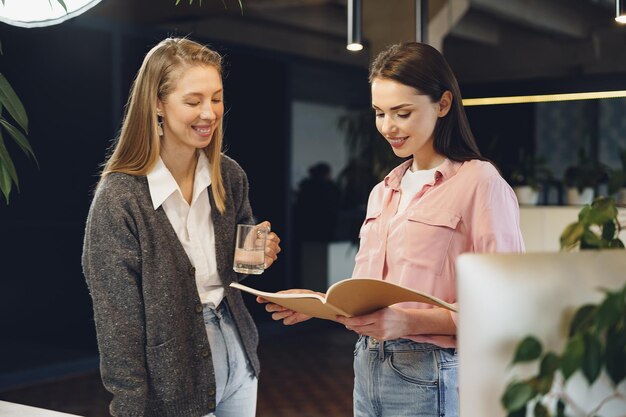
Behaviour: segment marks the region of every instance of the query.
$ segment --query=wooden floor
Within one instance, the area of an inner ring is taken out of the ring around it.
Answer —
[[[293,327],[280,328],[278,323],[270,323],[265,331],[261,331],[261,340],[259,351],[262,369],[259,385],[257,417],[352,417],[352,397],[353,375],[352,367],[353,351],[356,336],[343,327],[331,322],[313,320]],[[88,417],[109,417],[108,408],[110,394],[102,387],[98,371],[94,370],[0,392],[1,400]]]

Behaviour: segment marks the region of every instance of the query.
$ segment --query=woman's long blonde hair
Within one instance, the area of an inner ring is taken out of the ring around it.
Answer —
[[[214,67],[222,77],[222,56],[207,47],[185,38],[167,38],[151,49],[147,54],[133,83],[126,107],[120,134],[112,153],[106,162],[101,177],[102,179],[110,173],[119,172],[139,176],[148,174],[157,161],[160,153],[160,138],[158,134],[157,99],[164,101],[174,88],[176,71],[184,66],[205,65]],[[222,214],[225,209],[225,192],[221,172],[221,152],[223,136],[223,126],[220,120],[210,143],[204,150],[212,167],[211,176],[214,199],[218,209]]]

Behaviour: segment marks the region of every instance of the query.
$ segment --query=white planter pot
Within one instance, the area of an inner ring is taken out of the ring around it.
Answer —
[[[626,187],[624,187],[619,190],[616,195],[616,201],[618,205],[626,205]]]
[[[577,187],[571,187],[567,189],[566,199],[567,205],[579,205],[592,204],[594,197],[594,191],[592,187],[587,187],[583,189],[582,194]]]
[[[539,198],[539,191],[530,186],[517,186],[513,188],[516,195],[518,201],[520,205],[537,205]]]

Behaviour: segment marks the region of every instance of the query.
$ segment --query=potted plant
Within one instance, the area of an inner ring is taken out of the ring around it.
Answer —
[[[520,205],[536,205],[539,199],[539,195],[544,183],[552,178],[552,173],[548,168],[546,164],[546,159],[527,154],[524,149],[520,149],[517,164],[513,166],[510,175],[510,183],[514,190]]]
[[[622,169],[609,170],[609,179],[608,190],[610,195],[616,195],[616,200],[619,205],[626,205],[626,149],[620,148],[619,151],[619,156],[621,161]]]
[[[602,182],[607,180],[608,176],[607,170],[605,166],[597,161],[593,161],[582,146],[578,152],[577,163],[568,167],[565,172],[564,177],[564,182],[566,189],[567,203],[571,205],[577,205],[592,204],[596,189]]]
[[[24,106],[4,75],[0,73],[0,183],[0,189],[7,204],[14,184],[19,191],[19,179],[14,164],[7,148],[4,142],[4,133],[6,132],[26,155],[36,160],[32,149],[26,137],[28,130],[28,118]],[[7,113],[12,119],[6,118]],[[2,53],[1,44],[0,46],[0,53]]]
[[[568,326],[569,330],[564,350],[560,353],[549,351],[544,353],[542,342],[533,336],[527,336],[517,346],[512,365],[538,361],[539,373],[526,379],[511,381],[501,398],[501,402],[509,417],[525,417],[529,409],[533,417],[599,416],[605,404],[611,400],[626,401],[618,388],[626,379],[626,284],[622,288],[612,291],[604,289],[605,297],[599,304],[587,304],[578,308]],[[618,213],[613,198],[602,197],[595,200],[592,205],[585,206],[580,212],[578,221],[567,226],[561,237],[561,248],[567,250],[575,248],[592,249],[624,248],[624,244],[618,237],[621,228],[617,217]],[[576,373],[581,373],[590,386],[604,373],[608,378],[611,392],[589,412],[576,403],[577,399],[567,394],[566,387]]]

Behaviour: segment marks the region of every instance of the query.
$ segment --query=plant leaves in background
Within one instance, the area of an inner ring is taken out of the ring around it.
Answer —
[[[537,394],[529,382],[512,382],[507,388],[501,399],[501,402],[505,409],[509,411],[514,411],[522,409],[525,409],[526,403],[532,399]]]
[[[8,111],[11,116],[25,132],[28,132],[28,118],[25,109],[17,95],[5,77],[0,72],[0,104]]]
[[[4,127],[11,136],[26,155],[30,158],[32,157],[38,165],[38,163],[30,144],[24,134],[17,129],[13,126],[5,119],[0,116],[0,125]]]
[[[541,394],[547,394],[551,389],[553,384],[555,372],[559,369],[560,359],[554,352],[548,352],[541,361],[539,374],[535,381],[535,387],[537,391]]]
[[[562,250],[563,249],[569,250],[575,247],[579,242],[584,232],[584,226],[580,223],[572,223],[567,226],[562,233],[560,237],[560,242]]]
[[[533,412],[534,417],[549,417],[550,415],[547,409],[542,403],[538,402],[535,405]]]
[[[580,307],[576,312],[570,324],[569,337],[571,337],[576,333],[585,331],[591,327],[594,323],[595,313],[597,309],[596,305],[589,304]]]
[[[512,364],[522,362],[531,361],[537,359],[541,356],[542,350],[542,346],[540,341],[536,337],[532,336],[528,336],[522,340],[517,347]]]
[[[624,319],[622,318],[621,322],[616,324],[608,329],[606,337],[605,362],[606,371],[615,386],[617,386],[626,376],[626,332],[624,329],[626,324]]]
[[[600,342],[597,337],[588,333],[583,337],[585,347],[582,364],[582,369],[583,373],[590,385],[598,378],[603,364],[602,351],[602,347]]]
[[[584,353],[584,342],[581,336],[578,335],[569,341],[561,358],[560,364],[560,368],[563,374],[564,382],[566,381],[581,367]]]

